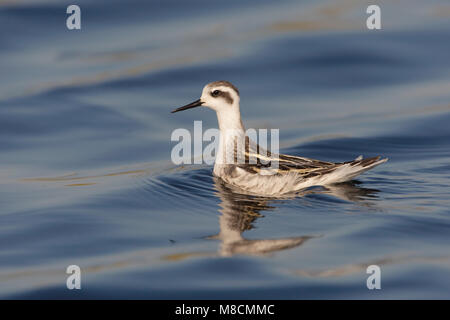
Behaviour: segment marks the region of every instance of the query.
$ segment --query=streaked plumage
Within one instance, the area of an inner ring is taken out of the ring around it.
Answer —
[[[315,185],[326,185],[348,181],[362,173],[382,163],[387,162],[387,158],[383,159],[379,156],[365,159],[361,156],[352,161],[336,163],[283,154],[272,154],[260,147],[246,136],[240,115],[239,92],[232,84],[226,81],[217,81],[209,84],[204,87],[201,98],[190,104],[172,111],[176,112],[203,105],[207,106],[216,111],[221,133],[219,147],[214,168],[214,174],[228,183],[252,193],[266,195],[279,195],[294,192]],[[239,147],[239,141],[245,141],[245,146]]]

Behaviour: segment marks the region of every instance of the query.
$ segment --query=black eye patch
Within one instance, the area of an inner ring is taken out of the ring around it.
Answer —
[[[211,92],[211,96],[217,98],[215,97],[219,97],[219,96],[226,100],[228,104],[233,104],[233,100],[229,92],[224,92],[219,90],[215,90]]]

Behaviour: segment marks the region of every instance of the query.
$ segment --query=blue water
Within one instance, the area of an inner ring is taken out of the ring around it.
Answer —
[[[367,1],[210,1],[76,1],[82,11],[82,29],[74,32],[65,27],[67,1],[34,1],[0,2],[0,298],[225,298],[315,299],[450,298],[450,7],[447,1],[382,1],[382,30],[370,31],[365,28]],[[172,131],[178,127],[193,131],[193,120],[203,120],[203,129],[218,127],[214,112],[198,109],[170,115],[172,109],[197,99],[206,82],[227,79],[240,88],[242,117],[247,128],[279,128],[282,152],[336,162],[354,159],[357,155],[389,157],[389,161],[352,182],[327,188],[313,186],[294,199],[272,199],[241,195],[213,177],[211,165],[176,166],[170,161]],[[66,289],[66,268],[74,263],[82,270],[82,290]],[[381,267],[381,290],[368,290],[366,267],[373,264]]]

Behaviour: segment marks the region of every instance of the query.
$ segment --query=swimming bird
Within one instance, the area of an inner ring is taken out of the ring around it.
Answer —
[[[248,137],[241,119],[240,108],[240,94],[238,89],[228,81],[217,81],[207,84],[203,89],[200,99],[171,111],[173,113],[201,106],[208,107],[216,112],[220,131],[219,147],[216,156],[213,173],[228,183],[246,191],[255,194],[274,196],[291,193],[311,186],[322,185],[329,185],[349,181],[364,172],[388,160],[379,156],[365,159],[360,156],[351,161],[343,162],[331,162],[290,155],[276,154],[262,148]]]

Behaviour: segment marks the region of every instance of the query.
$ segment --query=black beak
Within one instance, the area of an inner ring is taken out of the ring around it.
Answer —
[[[203,102],[199,99],[191,103],[184,106],[178,108],[170,112],[173,113],[174,113],[185,110],[197,107],[202,105],[205,102]]]

